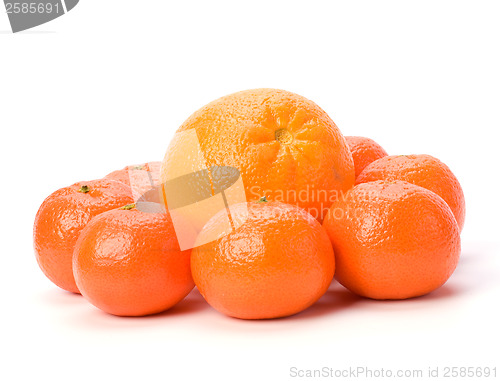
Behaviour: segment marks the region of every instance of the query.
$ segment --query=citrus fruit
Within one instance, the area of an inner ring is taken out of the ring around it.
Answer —
[[[463,191],[459,182],[448,166],[435,157],[421,154],[423,155],[409,155],[387,156],[377,160],[367,166],[356,179],[356,184],[377,180],[384,180],[388,181],[399,180],[406,181],[425,188],[437,194],[444,199],[451,209],[455,217],[461,231],[463,229],[465,217],[465,200]]]
[[[120,170],[114,171],[105,176],[105,178],[121,182],[131,187],[133,197],[135,202],[143,195],[152,188],[160,184],[159,178],[161,162],[150,162],[148,163],[127,166]]]
[[[91,220],[82,232],[76,244],[73,261],[73,268],[77,285],[83,296],[98,308],[108,313],[121,316],[141,316],[161,312],[170,308],[184,298],[194,286],[190,270],[190,251],[180,251],[172,222],[168,213],[156,212],[144,212],[131,205],[105,212]]]
[[[427,294],[444,284],[451,275],[458,263],[460,252],[460,235],[458,226],[448,205],[436,194],[424,188],[402,181],[397,180],[392,182],[376,181],[357,185],[345,194],[345,198],[337,200],[331,207],[323,224],[330,238],[336,257],[336,278],[346,288],[359,295],[375,299],[403,299]]]
[[[366,166],[372,162],[378,159],[388,155],[387,153],[380,145],[370,138],[358,136],[345,136],[346,141],[350,149],[353,158],[355,170],[355,176],[357,177]]]
[[[219,238],[203,245],[195,247],[192,252],[191,263],[193,278],[200,292],[210,305],[224,314],[241,319],[262,319],[283,317],[297,313],[312,305],[326,292],[334,275],[335,265],[334,255],[327,234],[317,220],[305,211],[293,205],[272,201],[234,204],[231,209],[231,214],[235,220],[242,219],[233,223],[239,226],[227,232]],[[198,237],[199,241],[209,241],[225,222],[226,211],[222,211],[211,219],[203,229]]]
[[[192,114],[179,128],[165,155],[160,178],[162,183],[175,178],[207,168],[227,166],[237,168],[241,174],[247,201],[256,201],[262,195],[267,195],[271,200],[300,205],[320,221],[335,198],[354,185],[354,167],[351,154],[343,136],[331,118],[315,103],[299,95],[282,90],[270,89],[256,89],[238,92],[215,100]],[[193,146],[192,140],[187,138],[189,132],[194,132],[200,148],[199,152]]]
[[[72,273],[72,256],[75,243],[81,231],[94,216],[105,211],[124,205],[133,201],[130,195],[130,189],[122,183],[110,180],[96,180],[76,183],[70,186],[57,190],[44,200],[37,213],[34,224],[34,246],[36,258],[40,267],[46,276],[55,284],[61,288],[75,293],[79,292]]]

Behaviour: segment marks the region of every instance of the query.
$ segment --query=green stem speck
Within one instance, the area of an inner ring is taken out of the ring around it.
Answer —
[[[122,210],[129,210],[134,209],[136,205],[134,204],[128,204],[120,208]]]
[[[87,193],[90,192],[91,188],[89,186],[85,185],[83,185],[83,187],[82,185],[78,191],[79,192],[83,193]]]

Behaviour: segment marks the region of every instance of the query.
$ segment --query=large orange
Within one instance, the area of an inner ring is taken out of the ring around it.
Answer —
[[[73,268],[77,285],[84,297],[97,307],[111,314],[123,316],[139,316],[157,313],[168,309],[184,298],[194,286],[190,270],[190,251],[180,251],[173,224],[168,214],[159,212],[149,213],[138,210],[133,204],[122,208],[109,211],[94,218],[83,230],[76,244],[73,261]]]
[[[453,272],[459,260],[460,248],[460,235],[458,226],[448,205],[436,194],[424,188],[402,181],[390,182],[376,181],[358,185],[333,204],[323,223],[331,240],[336,256],[336,277],[340,283],[356,294],[375,299],[403,299],[423,295],[432,291],[444,284]]]
[[[131,187],[132,195],[135,202],[148,191],[154,187],[160,184],[159,176],[160,174],[161,162],[150,162],[145,164],[131,165],[127,166],[123,169],[114,171],[105,176],[105,178],[121,182]]]
[[[318,105],[299,95],[282,90],[270,89],[258,89],[238,92],[215,100],[194,113],[179,128],[165,156],[160,177],[162,183],[179,176],[198,171],[204,167],[221,166],[235,167],[240,171],[245,188],[247,201],[257,200],[262,195],[268,195],[270,199],[299,205],[321,220],[334,199],[338,198],[340,193],[352,187],[354,183],[354,167],[351,154],[343,136],[333,121]],[[195,130],[201,149],[201,156],[185,133]]]
[[[195,247],[192,252],[191,267],[194,280],[200,292],[210,305],[219,311],[230,316],[245,319],[259,319],[283,317],[297,313],[312,305],[326,292],[334,275],[335,267],[334,255],[327,234],[317,220],[302,209],[295,206],[278,202],[238,203],[231,208],[234,224],[239,227],[226,232],[227,234],[202,246]],[[217,235],[226,223],[226,210],[211,218],[198,237],[199,241],[206,241]]]
[[[423,155],[409,155],[387,156],[373,162],[366,167],[356,179],[356,184],[377,180],[385,180],[389,181],[398,180],[406,181],[423,187],[436,193],[446,201],[450,207],[459,225],[460,231],[463,229],[465,218],[465,200],[463,191],[459,182],[448,166],[433,156],[421,154]]]
[[[356,136],[345,136],[346,141],[350,149],[353,158],[355,169],[355,176],[357,177],[366,166],[376,160],[383,157],[388,155],[386,151],[378,143],[371,139],[366,137]]]
[[[57,190],[44,200],[37,213],[34,224],[34,246],[36,258],[40,267],[46,276],[59,287],[75,293],[79,292],[75,282],[72,270],[72,255],[76,241],[81,231],[90,220],[99,213],[133,202],[129,187],[117,181],[103,179],[76,183],[70,186]]]

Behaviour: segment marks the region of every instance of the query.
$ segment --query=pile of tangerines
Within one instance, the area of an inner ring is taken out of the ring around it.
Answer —
[[[37,213],[34,226],[34,247],[39,266],[49,279],[64,290],[81,294],[95,306],[111,314],[123,316],[141,316],[165,311],[186,297],[195,286],[210,305],[226,315],[244,319],[262,319],[289,316],[310,307],[327,291],[334,278],[347,289],[361,296],[379,300],[412,298],[432,292],[444,284],[456,268],[460,253],[460,233],[464,224],[465,210],[464,196],[458,180],[444,163],[429,155],[390,155],[370,138],[343,136],[329,116],[313,102],[297,94],[275,89],[259,89],[239,92],[215,100],[194,113],[183,123],[178,132],[195,131],[206,167],[234,167],[240,172],[247,203],[225,204],[234,220],[240,214],[246,217],[224,234],[211,238],[227,222],[228,210],[217,213],[203,226],[193,227],[197,238],[193,248],[181,250],[169,207],[146,211],[138,208],[136,202],[153,184],[158,186],[178,173],[196,170],[199,159],[183,143],[183,139],[174,139],[167,151],[164,161],[126,167],[97,180],[79,182],[53,192],[43,203]]]

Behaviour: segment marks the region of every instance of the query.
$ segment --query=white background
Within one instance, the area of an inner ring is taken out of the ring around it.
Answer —
[[[0,379],[103,380],[153,379],[158,380],[211,379],[292,380],[290,369],[369,367],[373,369],[423,369],[451,366],[496,366],[500,378],[498,311],[500,297],[498,135],[500,124],[500,3],[496,1],[254,1],[209,1],[187,2],[108,0],[84,0],[64,17],[29,31],[12,35],[5,13],[0,13],[1,220],[1,343],[4,350],[0,363]],[[376,140],[391,154],[430,153],[449,165],[462,183],[468,204],[461,262],[449,282],[437,292],[415,300],[382,303],[358,298],[336,285],[314,307],[294,317],[270,321],[243,321],[224,317],[209,307],[196,292],[167,313],[147,318],[119,318],[104,314],[80,297],[60,290],[49,282],[37,267],[32,247],[32,224],[39,205],[52,191],[77,181],[97,178],[126,165],[161,159],[175,130],[194,111],[211,100],[235,91],[260,87],[282,88],[307,96],[326,110],[346,135],[366,135]]]

